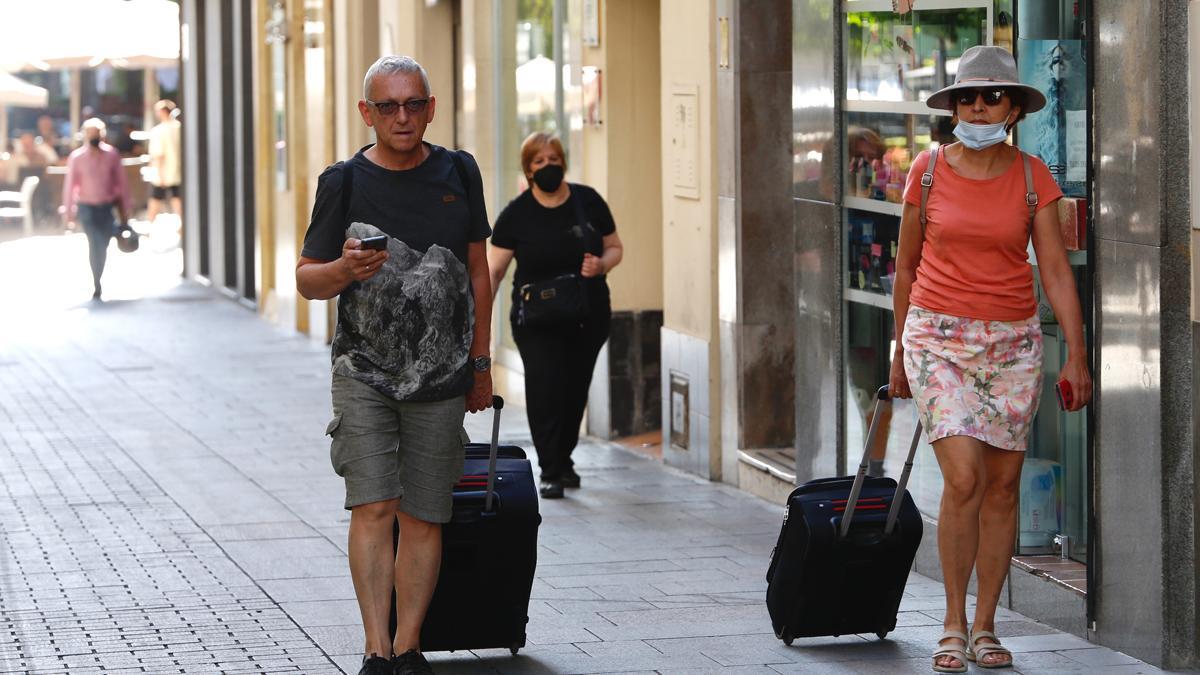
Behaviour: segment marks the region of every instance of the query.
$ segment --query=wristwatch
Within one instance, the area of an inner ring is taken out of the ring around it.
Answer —
[[[491,360],[489,356],[485,355],[481,355],[473,358],[471,361],[474,371],[481,373],[488,372],[491,366]]]

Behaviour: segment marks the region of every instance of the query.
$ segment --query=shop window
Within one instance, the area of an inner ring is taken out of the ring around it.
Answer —
[[[1012,140],[1047,163],[1067,197],[1060,210],[1071,263],[1075,268],[1085,316],[1090,318],[1091,285],[1086,249],[1090,155],[1085,29],[1088,3],[1081,0],[925,0],[903,15],[894,11],[891,0],[845,0],[845,88],[842,99],[845,140],[840,173],[824,170],[822,192],[832,195],[832,181],[840,177],[844,217],[843,252],[846,457],[856,458],[865,439],[872,391],[886,381],[895,339],[891,296],[903,190],[913,158],[921,151],[953,140],[950,114],[930,110],[923,102],[928,95],[953,81],[960,55],[971,46],[993,44],[1015,51],[1022,81],[1039,87],[1049,99],[1045,109],[1022,122]],[[1041,292],[1037,287],[1045,348],[1045,386],[1028,453],[1023,483],[1017,554],[1059,553],[1056,542],[1066,541],[1069,557],[1086,562],[1089,499],[1086,413],[1060,413],[1052,387],[1067,356],[1060,329]],[[898,402],[892,411],[891,432],[880,436],[872,454],[878,463],[875,469],[898,477],[916,416],[910,402]],[[922,512],[935,519],[943,487],[931,446],[922,442],[909,489]]]

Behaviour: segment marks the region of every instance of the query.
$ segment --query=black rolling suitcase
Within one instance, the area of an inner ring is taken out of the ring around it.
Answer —
[[[882,638],[895,628],[898,608],[922,533],[922,519],[906,487],[922,428],[918,423],[898,486],[891,478],[866,478],[868,459],[877,432],[882,406],[891,405],[885,385],[877,391],[874,415],[857,475],[813,480],[795,488],[789,496],[782,527],[767,573],[767,605],[776,636],[790,646],[795,638],[870,633]]]
[[[442,569],[420,635],[421,650],[426,652],[507,647],[514,654],[525,645],[529,602],[536,564],[537,533],[541,520],[531,464],[519,446],[498,446],[499,424],[503,401],[498,395],[493,401],[494,415],[491,444],[466,444],[464,474],[454,489],[453,519],[442,527]],[[391,630],[395,632],[395,604],[393,600]]]

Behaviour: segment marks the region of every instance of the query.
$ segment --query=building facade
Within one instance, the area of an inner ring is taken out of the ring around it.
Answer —
[[[1021,524],[1005,604],[1031,616],[1166,667],[1200,667],[1196,434],[1197,281],[1190,168],[1200,163],[1200,146],[1188,133],[1200,120],[1200,0],[915,0],[912,11],[876,0],[184,0],[184,88],[193,121],[186,130],[188,211],[185,224],[187,273],[254,307],[270,322],[328,341],[334,308],[296,295],[293,272],[320,170],[370,142],[355,108],[365,70],[381,53],[409,53],[427,66],[439,104],[427,140],[474,153],[483,171],[492,218],[525,187],[519,164],[519,142],[533,130],[555,130],[568,148],[568,179],[592,185],[608,200],[627,249],[625,261],[611,280],[616,321],[593,384],[587,428],[603,438],[661,429],[664,462],[780,501],[796,482],[851,471],[863,444],[869,392],[886,378],[891,346],[890,276],[901,190],[911,157],[949,134],[948,118],[931,113],[921,99],[952,79],[958,56],[973,44],[1001,45],[1017,54],[1023,78],[1045,88],[1053,104],[1018,127],[1014,142],[1047,161],[1071,202],[1063,216],[1084,311],[1097,394],[1086,414],[1061,415],[1046,392],[1022,482]],[[920,448],[911,490],[928,523],[917,569],[937,575],[935,544],[940,478],[930,449]],[[495,311],[497,388],[520,400],[522,367],[508,330],[506,289]],[[915,416],[910,405],[896,404],[887,440],[874,453],[890,476],[898,474]],[[1041,306],[1049,383],[1066,354],[1052,311]]]

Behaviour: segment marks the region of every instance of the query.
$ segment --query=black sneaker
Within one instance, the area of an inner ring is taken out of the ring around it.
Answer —
[[[540,484],[539,491],[540,496],[544,499],[559,499],[564,497],[564,485],[562,481],[556,480],[549,480],[543,479]]]
[[[392,661],[384,657],[374,656],[364,657],[362,666],[357,675],[392,675],[394,671]]]
[[[391,661],[392,671],[395,675],[433,675],[434,671],[421,653],[414,649],[397,656],[393,656]]]
[[[562,476],[561,482],[564,488],[579,488],[581,483],[580,477],[572,468],[565,471]]]

